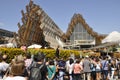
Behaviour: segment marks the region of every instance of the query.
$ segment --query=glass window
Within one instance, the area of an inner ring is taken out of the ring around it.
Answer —
[[[73,32],[70,37],[70,40],[74,41],[75,40],[85,40],[86,43],[86,40],[94,40],[94,38],[95,37],[91,36],[92,35],[88,33],[86,29],[85,29],[81,23],[77,23],[74,28]]]
[[[83,40],[86,40],[86,33],[83,33]]]

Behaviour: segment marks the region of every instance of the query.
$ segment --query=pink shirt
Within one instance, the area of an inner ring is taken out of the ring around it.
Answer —
[[[82,70],[83,70],[82,66],[79,64],[75,63],[74,66],[74,68],[73,69],[75,74],[79,74],[81,71]]]

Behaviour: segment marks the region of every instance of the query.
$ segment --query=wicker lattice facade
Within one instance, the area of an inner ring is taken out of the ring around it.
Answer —
[[[80,14],[74,14],[74,16],[72,18],[67,30],[66,35],[66,40],[69,41],[70,44],[73,45],[71,44],[78,45],[98,45],[102,42],[100,41],[106,36],[102,35],[99,35],[97,32],[93,31],[93,29],[88,26],[90,25],[88,25]]]
[[[63,32],[54,22],[39,6],[33,3],[33,1],[29,1],[31,2],[26,6],[26,14],[22,9],[22,24],[21,26],[19,22],[18,25],[19,29],[18,31],[19,43],[20,45],[24,45],[25,44],[30,45],[34,43],[41,44],[43,46],[47,46],[45,45],[49,43],[50,47],[55,48],[59,45],[59,46],[63,47],[64,46],[63,42],[71,41],[70,42],[70,44],[79,45],[97,45],[101,44],[101,40],[105,37],[105,35],[101,35],[94,31],[93,30],[93,29],[88,26],[90,25],[88,25],[80,14],[74,14],[74,15],[71,20],[70,25],[69,23],[67,31],[68,32],[64,33]]]
[[[41,44],[42,46],[46,46],[46,43],[49,43],[50,47],[55,48],[59,45],[60,45],[59,41],[62,41],[62,37],[61,37],[63,34],[62,30],[59,29],[59,28],[49,16],[37,5],[32,2],[34,1],[30,1],[30,2],[26,7],[26,13],[24,13],[22,9],[21,13],[22,11],[22,23],[23,23],[21,26],[19,22],[18,24],[19,29],[18,32],[19,42],[22,46],[23,45],[25,44],[30,45],[34,43]]]

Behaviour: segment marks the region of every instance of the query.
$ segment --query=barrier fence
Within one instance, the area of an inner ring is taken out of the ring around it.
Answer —
[[[120,70],[103,70],[101,71],[96,71],[86,72],[82,72],[79,74],[73,74],[75,73],[69,74],[68,72],[64,72],[64,74],[62,76],[56,75],[54,80],[60,80],[61,76],[63,79],[64,80],[70,80],[70,77],[72,77],[72,80],[116,80],[120,80]],[[96,74],[99,73],[100,73],[100,78],[98,79],[95,78],[97,77]],[[106,76],[107,74],[107,78]],[[113,72],[114,72],[114,73],[113,74]],[[89,76],[91,77],[88,77]],[[77,76],[77,79],[76,78]]]

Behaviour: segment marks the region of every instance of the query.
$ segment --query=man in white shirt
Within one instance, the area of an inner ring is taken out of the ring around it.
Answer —
[[[0,79],[2,79],[6,71],[9,66],[10,65],[6,62],[7,58],[7,55],[5,53],[2,57],[2,62],[0,62]]]

